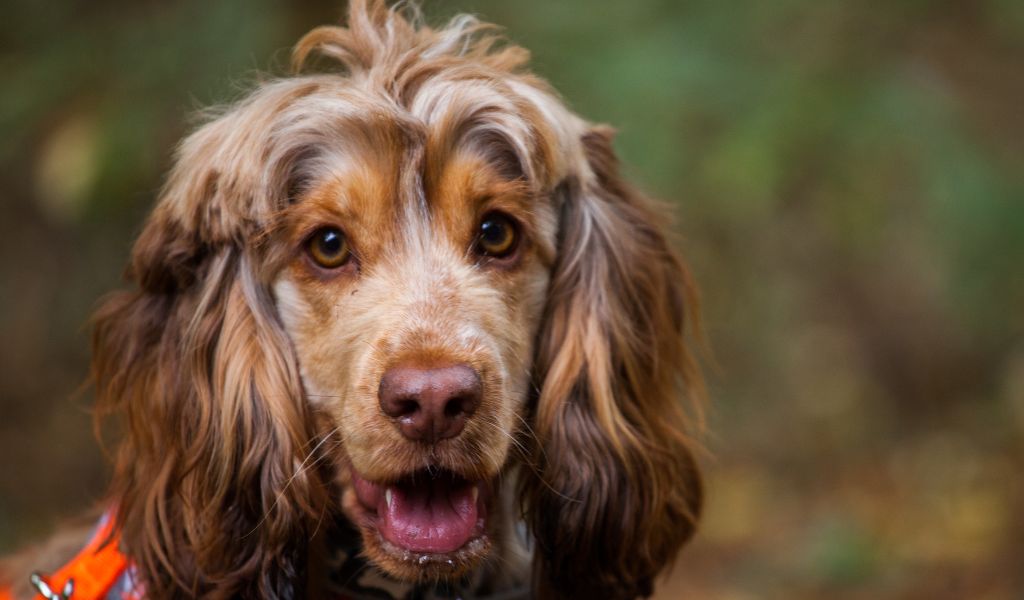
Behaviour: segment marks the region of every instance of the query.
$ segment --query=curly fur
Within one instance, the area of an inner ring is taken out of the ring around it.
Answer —
[[[621,179],[609,131],[575,117],[545,83],[525,70],[527,52],[498,39],[490,26],[461,15],[439,31],[421,25],[417,15],[389,9],[377,0],[352,0],[347,27],[320,27],[302,38],[294,52],[295,75],[262,83],[244,101],[221,110],[182,143],[167,183],[133,250],[127,277],[133,287],[108,297],[94,318],[92,373],[102,422],[121,426],[111,494],[123,545],[151,597],[293,597],[305,595],[319,527],[336,515],[356,519],[348,467],[382,482],[431,464],[494,483],[498,497],[487,550],[450,567],[413,567],[394,558],[364,526],[365,553],[381,570],[402,580],[453,580],[484,569],[500,570],[513,552],[509,522],[524,518],[535,542],[533,585],[541,597],[631,597],[650,595],[653,581],[695,529],[702,498],[688,411],[700,393],[700,378],[685,341],[687,324],[696,322],[695,292],[688,272],[665,236],[662,211]],[[401,438],[376,407],[376,387],[383,371],[400,360],[465,362],[481,372],[486,392],[480,409],[463,434],[428,451]],[[496,267],[467,257],[477,218],[491,209],[516,217],[524,240],[516,262]],[[330,277],[311,268],[301,249],[310,232],[323,223],[338,223],[354,241],[355,267]]]

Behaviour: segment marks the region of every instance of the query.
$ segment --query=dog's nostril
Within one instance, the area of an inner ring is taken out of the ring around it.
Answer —
[[[396,405],[396,412],[399,413],[395,417],[408,417],[413,415],[420,410],[419,403],[415,400],[407,399],[398,401]]]
[[[467,418],[473,415],[479,403],[480,399],[479,388],[476,387],[470,390],[468,394],[457,396],[448,400],[444,407],[444,416],[450,419],[463,418]]]
[[[465,412],[463,404],[463,400],[460,396],[455,398],[451,399],[445,404],[444,413],[446,417],[456,417]]]
[[[393,419],[401,433],[409,439],[430,443],[457,436],[464,428],[466,420],[474,413],[481,399],[482,383],[476,370],[466,365],[455,365],[428,369],[402,366],[389,369],[382,377],[379,389],[379,401],[382,412]]]

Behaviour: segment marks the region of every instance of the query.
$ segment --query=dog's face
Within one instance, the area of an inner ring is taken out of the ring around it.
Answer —
[[[362,551],[379,569],[408,582],[450,581],[509,565],[508,523],[522,517],[534,541],[537,590],[629,598],[649,593],[652,580],[693,532],[702,493],[680,400],[700,382],[684,339],[684,313],[694,299],[688,273],[666,239],[658,211],[620,177],[608,130],[577,118],[542,81],[525,71],[526,52],[514,46],[498,46],[475,19],[458,16],[446,29],[428,30],[376,1],[352,0],[348,26],[314,29],[295,48],[299,67],[314,52],[340,63],[345,70],[269,80],[184,140],[159,202],[135,245],[128,275],[136,288],[110,297],[95,317],[93,374],[101,413],[123,416],[126,434],[119,448],[112,494],[123,545],[152,596],[291,596],[304,584],[311,540],[327,514],[342,514],[362,531]]]
[[[534,346],[555,253],[557,219],[553,196],[528,179],[514,148],[516,131],[530,125],[499,92],[456,81],[421,88],[410,110],[402,111],[350,92],[349,117],[314,149],[317,158],[295,168],[301,172],[292,203],[284,210],[272,240],[288,258],[272,284],[277,307],[296,354],[307,398],[328,417],[341,442],[334,451],[345,483],[344,509],[363,530],[365,551],[384,569],[406,578],[455,575],[472,567],[489,549],[496,476],[503,470],[524,417]],[[323,103],[314,93],[304,101]],[[320,92],[337,97],[337,89]]]

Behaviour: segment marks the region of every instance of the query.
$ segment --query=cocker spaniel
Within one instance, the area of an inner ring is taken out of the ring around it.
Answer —
[[[437,30],[421,25],[413,9],[393,10],[377,0],[352,0],[346,27],[324,26],[307,33],[294,50],[295,75],[262,83],[246,98],[216,115],[183,141],[165,187],[131,254],[128,289],[107,298],[95,316],[92,372],[100,415],[121,424],[102,546],[122,556],[135,594],[150,597],[446,597],[562,597],[629,598],[651,594],[654,579],[693,532],[702,501],[686,399],[699,394],[699,376],[684,336],[695,310],[691,276],[667,240],[660,211],[620,177],[609,129],[587,123],[569,110],[545,82],[525,70],[527,52],[498,39],[490,26],[464,15]],[[36,582],[57,592],[65,582],[45,572]]]

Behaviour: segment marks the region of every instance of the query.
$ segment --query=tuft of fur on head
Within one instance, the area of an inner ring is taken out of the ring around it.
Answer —
[[[134,247],[127,277],[133,288],[110,296],[94,316],[92,373],[101,421],[111,417],[122,427],[111,494],[125,550],[135,564],[148,596],[291,597],[303,595],[310,540],[322,520],[341,511],[337,456],[346,452],[343,432],[307,394],[301,361],[272,286],[290,258],[275,239],[288,227],[289,210],[340,163],[393,147],[406,167],[391,178],[417,211],[427,205],[424,190],[440,187],[445,160],[467,150],[509,182],[509,193],[535,201],[536,250],[545,269],[533,286],[544,291],[543,321],[519,337],[535,341],[519,373],[540,391],[522,402],[524,429],[498,432],[501,443],[481,448],[479,457],[499,466],[509,462],[506,437],[528,440],[530,456],[522,463],[518,493],[536,545],[535,576],[537,595],[627,597],[650,594],[653,579],[693,533],[701,505],[701,487],[682,399],[699,395],[700,379],[685,342],[685,314],[696,315],[695,293],[688,272],[662,232],[660,210],[621,179],[607,129],[593,127],[569,112],[544,82],[525,71],[526,51],[500,42],[490,26],[463,15],[438,31],[422,25],[414,9],[398,12],[378,0],[352,0],[346,27],[320,27],[307,34],[293,51],[296,75],[263,83],[244,101],[221,112],[185,140],[159,200]],[[309,66],[341,66],[341,72],[300,73]],[[403,568],[368,550],[392,574]]]

